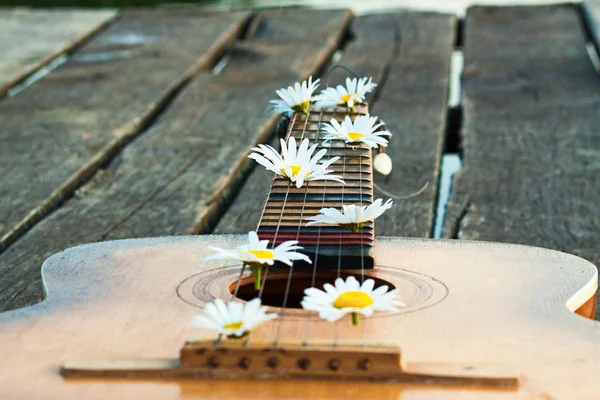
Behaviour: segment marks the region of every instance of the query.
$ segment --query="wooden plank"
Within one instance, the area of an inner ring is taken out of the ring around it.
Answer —
[[[0,60],[0,97],[4,96],[10,88],[56,57],[70,50],[95,33],[116,16],[116,11],[110,10],[85,11],[81,10],[48,10],[9,9],[0,11],[0,46],[2,53]]]
[[[429,13],[413,19],[407,16],[398,20],[402,40],[399,57],[392,65],[386,78],[385,87],[373,108],[375,114],[381,116],[387,127],[394,135],[386,151],[394,162],[393,172],[386,178],[376,174],[375,197],[389,198],[379,188],[398,197],[409,195],[418,191],[428,183],[428,188],[416,197],[395,200],[395,205],[376,221],[376,230],[379,235],[393,236],[432,237],[439,175],[447,118],[447,100],[451,54],[454,48],[456,17]]]
[[[244,28],[247,14],[207,15],[197,10],[184,11],[127,11],[122,18],[75,53],[68,62],[25,91],[0,103],[0,251],[4,249],[66,198],[135,136],[191,77],[200,69],[211,67],[226,45],[237,38]]]
[[[465,70],[463,78],[464,98],[464,123],[463,130],[464,168],[454,180],[444,231],[446,237],[520,243],[560,250],[578,255],[598,264],[600,260],[598,245],[600,227],[597,200],[600,196],[598,173],[600,166],[599,99],[600,82],[586,51],[586,38],[575,6],[551,6],[526,8],[471,8],[466,22]]]
[[[449,63],[455,26],[455,17],[433,14],[408,12],[391,15],[373,15],[357,18],[352,27],[353,39],[345,49],[341,64],[350,68],[361,76],[372,76],[380,85],[371,104],[372,113],[381,117],[386,123],[387,129],[394,133],[388,152],[394,161],[394,171],[386,180],[377,175],[376,182],[378,187],[399,196],[416,191],[427,182],[431,182],[428,189],[420,196],[407,200],[397,200],[395,206],[377,221],[377,233],[383,235],[429,236],[432,230],[439,165],[446,119],[446,96],[448,88]],[[254,230],[273,174],[259,167],[252,174],[236,200],[215,229],[215,233],[240,233]],[[331,84],[338,84],[348,73],[342,70],[335,70],[330,77]],[[388,197],[375,187],[375,197]],[[401,44],[401,51],[399,57],[397,53]],[[402,40],[396,33],[397,28]]]
[[[600,0],[584,0],[581,5],[581,9],[588,33],[595,46],[597,52],[600,52]]]
[[[245,157],[249,147],[264,141],[271,131],[273,121],[265,108],[275,89],[315,73],[322,67],[337,48],[351,17],[347,11],[276,10],[263,13],[262,23],[255,24],[249,29],[255,35],[242,46],[228,52],[229,64],[220,75],[202,73],[185,89],[155,124],[79,191],[78,195],[53,213],[0,256],[0,307],[4,309],[29,303],[40,299],[39,265],[44,258],[61,249],[78,244],[120,237],[180,234],[196,231],[209,224],[238,180],[243,178],[251,164]],[[190,49],[189,44],[179,44],[175,51],[183,53],[180,48]],[[198,35],[191,35],[191,39],[199,40]]]

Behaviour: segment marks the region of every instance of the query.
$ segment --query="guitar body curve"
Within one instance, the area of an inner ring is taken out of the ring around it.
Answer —
[[[202,262],[202,258],[210,253],[208,246],[230,247],[245,241],[245,236],[203,236],[124,240],[75,247],[52,256],[41,267],[47,299],[36,305],[0,314],[0,399],[230,399],[322,398],[369,399],[600,399],[600,385],[594,383],[600,373],[600,324],[575,314],[592,312],[597,286],[597,268],[589,262],[568,254],[526,246],[482,242],[378,237],[374,253],[376,266],[364,274],[396,286],[407,307],[399,312],[361,319],[359,327],[352,327],[347,319],[332,323],[309,317],[305,311],[289,309],[284,318],[267,323],[252,333],[252,341],[271,343],[279,337],[292,341],[348,341],[365,340],[369,343],[393,343],[399,345],[407,367],[448,363],[501,364],[517,368],[522,382],[517,390],[491,389],[346,381],[233,381],[86,379],[62,378],[58,370],[68,360],[83,358],[176,358],[185,340],[214,338],[214,334],[192,327],[191,320],[206,302],[218,297],[230,301],[232,285],[238,278],[241,266],[223,261]],[[277,289],[277,273],[266,283]]]

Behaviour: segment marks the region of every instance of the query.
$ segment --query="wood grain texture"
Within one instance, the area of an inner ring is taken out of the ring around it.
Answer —
[[[361,16],[354,21],[351,29],[352,39],[345,48],[340,64],[351,69],[361,76],[372,76],[379,85],[370,101],[371,114],[379,116],[394,135],[387,150],[394,162],[393,174],[384,179],[376,175],[375,183],[381,188],[397,196],[409,194],[416,191],[429,181],[429,188],[420,196],[407,200],[397,200],[394,207],[377,220],[377,232],[386,235],[429,236],[432,229],[438,172],[444,133],[450,55],[452,50],[455,25],[454,17],[434,14],[410,12],[394,14]],[[273,174],[258,166],[251,175],[237,199],[216,227],[215,233],[241,233],[254,229]],[[342,70],[333,70],[328,83],[334,85],[343,82],[348,73]],[[375,187],[375,198],[387,196]]]
[[[0,60],[0,99],[13,86],[56,57],[70,50],[103,27],[107,23],[116,17],[117,13],[113,10],[84,11],[80,10],[48,10],[6,9],[0,11],[0,47],[2,51],[2,56]]]
[[[463,78],[464,110],[463,140],[464,154],[464,168],[455,179],[444,229],[446,237],[522,243],[560,250],[578,255],[597,263],[600,259],[598,248],[600,225],[597,203],[600,193],[598,174],[600,167],[600,135],[599,131],[600,81],[586,52],[584,35],[577,7],[568,6],[509,8],[473,8],[468,11],[465,38],[465,68]]]
[[[596,51],[600,52],[600,0],[584,0],[581,4],[581,10],[587,32],[589,33],[591,39],[594,43]]]
[[[237,38],[246,21],[246,14],[225,14],[221,16],[209,16],[192,9],[187,12],[167,11],[137,11],[125,12],[121,19],[91,41],[71,57],[68,62],[25,91],[0,103],[0,231],[0,252],[59,204],[133,138],[176,91],[199,69],[209,67],[227,44]],[[172,45],[177,41],[186,51]]]
[[[250,164],[245,157],[250,146],[262,141],[271,129],[271,121],[266,106],[277,88],[316,72],[335,50],[352,14],[345,11],[311,11],[290,10],[266,12],[258,25],[251,27],[255,34],[250,40],[233,48],[228,54],[231,62],[219,76],[201,72],[161,116],[158,121],[78,191],[77,195],[48,217],[0,256],[1,283],[0,310],[40,300],[39,265],[45,257],[61,249],[78,244],[111,238],[179,234],[202,230],[219,211],[228,194]],[[183,18],[181,22],[161,19],[166,29],[177,30],[186,25],[207,26],[210,22]],[[189,54],[189,44],[184,53],[169,42],[173,52]],[[306,20],[313,20],[314,29],[307,29]],[[159,63],[149,62],[147,68],[159,68]],[[101,110],[90,110],[90,116],[95,117]],[[196,34],[185,40],[200,41]],[[144,88],[145,84],[139,83],[132,87]]]
[[[382,265],[366,274],[394,283],[407,307],[397,313],[381,312],[371,318],[362,318],[359,327],[352,327],[349,315],[335,324],[319,319],[313,312],[307,334],[307,311],[289,308],[283,319],[270,321],[253,331],[250,344],[273,343],[281,323],[281,344],[309,339],[308,346],[355,341],[400,346],[404,365],[410,371],[425,371],[424,365],[438,364],[437,373],[447,372],[447,363],[467,364],[475,374],[479,364],[502,365],[519,372],[521,381],[520,389],[511,391],[429,385],[318,381],[264,381],[102,380],[62,379],[58,368],[69,360],[94,359],[176,359],[185,340],[214,340],[215,333],[195,328],[190,321],[214,297],[231,300],[230,285],[238,279],[240,266],[221,260],[202,263],[201,259],[212,252],[207,246],[230,248],[247,240],[244,236],[203,236],[130,240],[82,246],[56,254],[44,263],[43,274],[48,297],[41,304],[0,314],[0,398],[5,399],[174,399],[268,399],[479,400],[597,400],[600,344],[600,323],[573,314],[597,289],[597,270],[593,265],[577,257],[553,251],[525,246],[479,242],[379,237],[375,255]],[[266,282],[265,290],[281,288],[274,282]]]
[[[77,189],[92,174],[132,139],[168,101],[170,97],[200,69],[210,68],[225,46],[239,36],[247,20],[247,14],[206,15],[194,9],[183,11],[126,11],[121,19],[71,57],[70,61],[24,92],[0,103],[0,123],[3,128],[0,134],[0,230],[4,235],[0,244],[0,250],[4,249]],[[23,244],[2,254],[0,264],[0,304],[5,304],[21,293],[38,274],[37,270],[47,245],[49,253],[57,244],[43,232],[40,239],[30,245]],[[104,228],[94,220],[89,229],[102,232]],[[32,258],[32,264],[25,267],[24,260]],[[83,230],[73,236],[87,237]],[[174,46],[177,41],[186,51]],[[60,224],[56,224],[56,232],[61,232]],[[100,240],[97,235],[88,240]],[[67,234],[62,239],[69,243]],[[84,188],[77,196],[84,195]]]

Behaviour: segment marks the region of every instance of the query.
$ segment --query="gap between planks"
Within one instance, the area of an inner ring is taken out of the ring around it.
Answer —
[[[98,171],[101,167],[109,162],[128,144],[136,137],[149,127],[177,96],[181,91],[199,72],[212,69],[223,55],[227,47],[240,38],[244,36],[246,30],[256,14],[252,12],[246,12],[220,36],[204,54],[181,76],[164,90],[161,96],[155,101],[137,118],[126,123],[114,132],[115,139],[105,146],[93,156],[68,179],[50,194],[48,198],[30,212],[20,221],[6,232],[0,239],[0,254],[47,215],[67,200]]]
[[[2,12],[4,16],[16,16],[17,19],[20,14],[27,16],[37,17],[41,17],[45,14],[52,18],[53,24],[61,23],[55,18],[66,17],[74,13],[79,17],[80,13],[94,19],[88,30],[81,32],[77,37],[65,40],[47,54],[40,57],[39,60],[33,62],[29,65],[24,65],[23,70],[10,77],[10,71],[8,71],[9,78],[3,82],[0,81],[0,102],[5,95],[9,97],[15,95],[38,80],[63,63],[68,58],[69,54],[75,51],[113,23],[119,19],[120,15],[116,10],[108,9],[104,9],[100,11],[57,11],[37,10],[33,11],[29,10],[16,9],[14,10],[7,10]],[[18,56],[22,59],[29,59],[26,54],[27,50],[27,43],[19,43],[20,48]],[[36,52],[32,58],[36,58],[37,54]],[[25,21],[25,25],[30,21]]]

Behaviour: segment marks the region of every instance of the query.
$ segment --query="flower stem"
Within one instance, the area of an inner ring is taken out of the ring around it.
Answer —
[[[252,266],[252,269],[254,277],[254,286],[256,291],[260,290],[261,286],[262,271],[262,267],[260,266]]]
[[[359,314],[357,312],[354,312],[351,314],[352,318],[352,325],[357,326],[358,326],[359,322]]]

